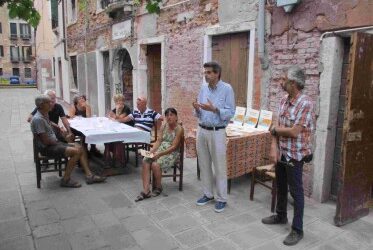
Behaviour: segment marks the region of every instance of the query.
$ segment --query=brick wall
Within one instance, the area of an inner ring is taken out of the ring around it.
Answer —
[[[312,100],[316,102],[319,94],[319,69],[318,71],[320,42],[319,40],[321,33],[315,29],[310,32],[303,32],[305,31],[291,29],[278,36],[273,36],[269,37],[267,45],[269,54],[269,65],[272,72],[268,92],[268,106],[270,110],[276,112],[280,100],[285,94],[280,85],[279,78],[285,69],[290,66],[296,64],[305,70],[306,78],[306,84],[303,92],[312,98]],[[304,172],[303,176],[305,195],[310,196],[312,192],[313,172],[313,168],[312,163],[304,166]]]

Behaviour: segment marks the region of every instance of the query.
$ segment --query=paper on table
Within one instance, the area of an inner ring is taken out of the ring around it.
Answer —
[[[259,119],[258,126],[257,128],[261,130],[269,130],[270,127],[272,123],[272,112],[270,111],[265,110],[261,110]]]
[[[232,119],[233,123],[238,125],[242,125],[243,124],[246,110],[246,108],[244,107],[237,106],[236,108],[234,117]]]
[[[145,151],[147,150],[140,149],[140,154],[145,157],[149,158],[153,158],[154,156],[154,154],[152,153],[149,152],[151,151]]]

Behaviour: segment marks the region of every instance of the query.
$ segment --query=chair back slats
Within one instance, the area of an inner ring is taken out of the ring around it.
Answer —
[[[59,176],[61,177],[64,170],[63,165],[65,168],[68,160],[66,157],[58,158],[49,157],[41,154],[40,150],[37,146],[37,142],[38,136],[34,134],[33,135],[33,147],[34,161],[36,168],[37,189],[41,187],[40,183],[41,181],[41,174],[47,172],[59,172]],[[55,168],[51,169],[42,169],[42,167],[50,167],[48,166],[52,166]]]

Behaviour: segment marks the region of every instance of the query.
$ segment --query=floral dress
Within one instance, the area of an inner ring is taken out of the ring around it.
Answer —
[[[159,147],[156,152],[156,153],[165,151],[166,150],[170,147],[171,147],[179,129],[181,129],[182,128],[178,125],[172,132],[169,132],[168,128],[168,124],[166,124],[163,129],[163,134],[161,143]],[[177,149],[172,152],[166,155],[159,157],[156,161],[160,166],[163,171],[168,171],[171,167],[175,165],[175,164],[179,158],[180,153],[178,149]],[[151,163],[153,160],[150,158],[145,157],[144,160],[146,162]]]

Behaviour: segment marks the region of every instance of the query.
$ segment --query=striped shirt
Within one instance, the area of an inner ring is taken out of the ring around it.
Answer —
[[[134,127],[138,127],[150,132],[151,131],[154,124],[154,121],[159,119],[161,116],[160,114],[155,111],[151,109],[147,108],[144,113],[142,113],[137,109],[136,109],[130,114],[127,116],[130,117],[135,123]]]
[[[289,96],[286,96],[281,100],[280,105],[278,112],[278,122],[280,127],[285,127],[290,128],[296,125],[302,126],[303,128],[296,138],[285,137],[281,136],[279,138],[279,142],[280,150],[281,154],[285,156],[288,160],[292,159],[300,161],[306,156],[312,154],[311,147],[312,147],[311,140],[311,134],[314,128],[315,119],[315,115],[312,100],[307,96],[303,94],[299,93],[296,97],[290,100]]]

